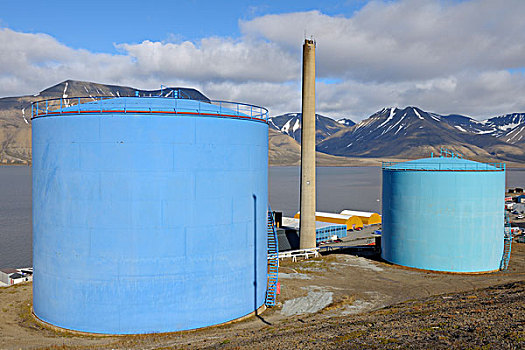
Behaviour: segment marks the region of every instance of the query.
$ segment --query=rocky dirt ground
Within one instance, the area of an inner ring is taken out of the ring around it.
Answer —
[[[514,244],[509,270],[485,275],[464,275],[442,274],[409,270],[371,259],[348,254],[333,254],[294,263],[283,261],[281,278],[282,290],[277,307],[242,322],[200,330],[175,333],[117,337],[87,336],[47,328],[36,322],[30,313],[31,297],[31,284],[0,289],[0,349],[65,349],[164,349],[168,348],[285,349],[333,348],[364,349],[426,348],[525,349],[525,244]]]

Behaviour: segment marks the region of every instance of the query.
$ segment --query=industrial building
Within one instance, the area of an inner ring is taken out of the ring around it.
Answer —
[[[104,99],[64,99],[41,102],[33,108],[33,261],[34,265],[33,308],[37,318],[56,326],[90,333],[125,334],[180,331],[224,323],[252,313],[264,304],[267,284],[268,138],[267,111],[263,108],[235,103],[206,102],[180,98],[143,97],[123,97]]]
[[[9,286],[20,283],[32,281],[32,268],[15,269],[11,268],[5,268],[0,270],[0,286]]]
[[[463,159],[450,152],[443,152],[441,157],[434,157],[399,163],[389,162],[383,163],[382,200],[382,258],[390,262],[409,267],[427,270],[464,273],[477,273],[494,271],[499,269],[504,251],[504,218],[505,168],[504,164],[486,164]]]
[[[514,196],[514,200],[517,202],[515,203],[525,203],[525,195],[520,195],[515,197]]]
[[[378,213],[368,212],[349,210],[344,210],[339,214],[345,215],[356,216],[361,220],[364,225],[372,225],[381,224],[381,217]]]
[[[361,219],[357,216],[348,215],[331,213],[325,212],[315,212],[315,220],[319,222],[323,222],[344,225],[346,224],[347,230],[362,229],[363,227],[363,223]],[[295,219],[300,219],[300,212],[297,212],[294,216]]]
[[[281,227],[278,231],[279,247],[279,251],[284,251],[292,249],[299,249],[299,231],[300,223],[299,219],[283,217]],[[347,236],[347,226],[342,224],[336,224],[316,221],[316,244],[318,245],[336,240]]]

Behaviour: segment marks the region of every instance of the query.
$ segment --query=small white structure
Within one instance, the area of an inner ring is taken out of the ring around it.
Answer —
[[[0,281],[4,285],[8,286],[28,281],[32,281],[33,269],[29,268],[15,269],[11,268],[0,269]]]
[[[304,257],[302,258],[307,259],[310,257],[315,257],[313,258],[319,257],[319,248],[308,248],[304,249],[294,250],[289,251],[281,252],[278,253],[278,259],[291,258],[293,262],[296,262],[298,257]]]

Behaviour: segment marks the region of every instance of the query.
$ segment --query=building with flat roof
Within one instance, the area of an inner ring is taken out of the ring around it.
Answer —
[[[0,282],[8,286],[15,284],[32,280],[32,274],[22,272],[20,269],[9,268],[5,268],[0,270]]]

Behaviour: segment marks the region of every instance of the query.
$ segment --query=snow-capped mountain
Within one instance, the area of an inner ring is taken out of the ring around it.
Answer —
[[[491,118],[480,122],[481,123],[494,128],[505,132],[515,128],[520,125],[525,124],[525,113],[514,113],[512,114],[502,115]]]
[[[411,158],[429,156],[431,152],[438,153],[441,146],[448,148],[467,156],[480,159],[499,158],[510,160],[521,161],[525,160],[525,150],[488,134],[483,127],[476,128],[478,122],[467,117],[457,115],[443,116],[433,113],[426,112],[416,107],[409,107],[402,109],[392,107],[381,110],[349,129],[327,138],[316,146],[319,151],[336,155],[370,157],[388,157]]]
[[[338,119],[337,122],[347,127],[350,127],[356,124],[355,122],[347,118],[341,118],[343,119]]]
[[[499,137],[503,140],[506,142],[513,144],[521,145],[525,145],[525,124],[522,124],[518,126],[509,131],[505,134]]]
[[[514,144],[517,143],[525,142],[525,113],[513,113],[499,116],[480,121],[467,117],[459,115],[450,115],[442,117],[451,125],[461,131],[477,134],[487,134],[501,139],[506,142]]]
[[[288,113],[269,118],[269,125],[282,133],[288,135],[300,143],[301,139],[301,123],[302,113]],[[316,143],[320,142],[326,138],[338,132],[347,128],[344,124],[338,122],[331,118],[322,115],[316,114]],[[351,120],[347,119],[350,122],[354,124]]]
[[[481,122],[469,117],[461,115],[455,114],[451,114],[442,116],[441,115],[442,120],[446,122],[458,130],[463,132],[467,132],[477,134],[492,134],[495,130],[491,127]]]
[[[481,122],[485,125],[495,130],[492,135],[512,144],[525,142],[525,113],[514,113],[512,114],[502,115],[485,120]]]
[[[341,119],[337,121],[321,115],[316,115],[316,138],[318,151],[325,153],[324,157],[333,164],[339,164],[332,155],[359,157],[392,158],[411,158],[426,157],[432,152],[437,153],[440,147],[446,147],[462,154],[467,157],[480,160],[501,160],[525,163],[525,113],[517,113],[498,116],[481,121],[459,114],[443,115],[426,112],[416,107],[399,108],[391,107],[379,111],[356,125],[350,119]],[[14,163],[29,162],[31,158],[31,123],[29,110],[32,101],[59,97],[68,98],[79,96],[134,96],[138,92],[140,96],[159,95],[161,90],[152,91],[140,90],[129,87],[68,80],[44,90],[34,95],[0,98],[0,162]],[[301,140],[301,113],[289,113],[269,118],[269,126],[275,130],[270,136],[270,154],[273,164],[297,164],[300,147],[296,142]],[[205,101],[209,100],[195,89],[181,89],[185,97]],[[162,94],[170,93],[170,89],[163,89]]]
[[[301,113],[286,113],[286,114],[275,116],[268,119],[270,127],[283,133],[293,138],[294,140],[299,141],[301,136]]]

